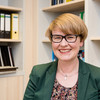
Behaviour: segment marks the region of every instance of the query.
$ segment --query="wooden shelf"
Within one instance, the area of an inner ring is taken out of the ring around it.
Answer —
[[[0,39],[0,42],[21,42],[21,40],[9,39]]]
[[[18,68],[19,67],[7,66],[2,67],[1,65],[0,70],[0,75],[3,74],[13,73],[16,72],[16,71]]]
[[[46,43],[51,43],[50,40],[44,40],[41,42]]]
[[[94,41],[100,41],[100,37],[92,37],[91,40]]]
[[[21,10],[23,9],[14,7],[8,6],[1,6],[0,4],[0,10],[9,11],[13,11],[18,12],[23,11]]]
[[[56,12],[71,12],[80,10],[84,10],[84,0],[76,0],[72,1],[69,1],[71,2],[61,4],[55,5],[42,9],[43,11]]]
[[[0,66],[0,70],[5,69],[18,69],[18,67],[10,66],[3,66],[5,67]]]
[[[100,0],[92,0],[95,1],[100,2]]]

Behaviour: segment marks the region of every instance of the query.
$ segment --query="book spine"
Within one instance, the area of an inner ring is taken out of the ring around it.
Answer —
[[[0,59],[1,65],[0,66],[4,67],[2,66],[4,66],[2,55],[1,50],[1,46],[0,48]]]
[[[51,5],[57,5],[58,4],[58,0],[51,0]]]
[[[11,66],[9,55],[7,46],[1,46],[1,52],[4,64],[4,66]]]
[[[14,66],[15,68],[15,64],[13,54],[12,49],[13,48],[9,47],[11,58],[13,67]]]
[[[5,14],[4,13],[0,13],[0,38],[4,38],[4,23],[5,25],[4,20],[4,16]]]
[[[84,11],[83,11],[82,12],[81,11],[79,15],[80,17],[84,22]]]
[[[69,2],[73,0],[71,0],[66,0],[66,2]]]
[[[11,16],[11,39],[19,39],[19,15],[16,13],[12,13]]]
[[[79,50],[78,56],[81,60],[85,61],[84,56],[84,50]]]
[[[11,26],[10,28],[11,24],[10,26],[11,22],[11,15],[9,14],[5,14],[5,19],[4,17],[5,21],[5,25],[4,29],[5,27],[4,31],[5,29],[4,36],[6,38],[11,38],[10,34],[11,36]]]
[[[52,49],[52,61],[58,60],[57,59],[57,58],[54,53]]]
[[[64,3],[64,0],[59,0],[59,4]]]

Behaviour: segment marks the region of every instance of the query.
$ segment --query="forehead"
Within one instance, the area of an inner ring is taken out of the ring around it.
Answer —
[[[56,34],[63,35],[69,34],[73,34],[70,30],[66,30],[69,31],[67,33],[62,31],[59,27],[57,27],[57,26],[52,29],[52,34]]]

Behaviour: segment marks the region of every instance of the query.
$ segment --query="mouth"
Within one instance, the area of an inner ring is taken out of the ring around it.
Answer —
[[[71,49],[60,49],[59,51],[62,53],[67,53],[71,51]]]

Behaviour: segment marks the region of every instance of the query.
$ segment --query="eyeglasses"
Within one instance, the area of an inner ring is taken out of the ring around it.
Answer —
[[[60,35],[51,35],[52,42],[56,43],[60,43],[63,39],[64,38],[68,43],[72,43],[76,42],[78,36],[79,36],[81,35],[72,34],[68,34],[64,36]]]

